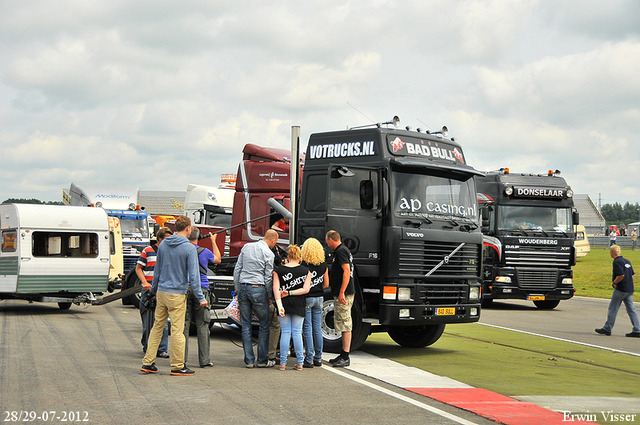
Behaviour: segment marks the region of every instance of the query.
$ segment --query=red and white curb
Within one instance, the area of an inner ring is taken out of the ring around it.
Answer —
[[[351,364],[348,369],[355,372],[430,398],[477,414],[500,423],[511,425],[566,424],[567,421],[578,421],[584,424],[593,424],[592,417],[587,415],[578,417],[567,416],[567,412],[559,413],[525,401],[521,401],[487,390],[473,387],[449,378],[433,374],[417,368],[405,366],[399,363],[386,359],[380,358],[364,352],[355,352],[350,354]],[[419,406],[461,424],[472,424],[472,422],[432,407]],[[349,377],[349,375],[333,368],[327,368],[338,374]],[[375,384],[360,380],[366,385],[375,387]],[[416,404],[413,399],[407,398],[412,404]],[[379,386],[378,390],[388,392]]]

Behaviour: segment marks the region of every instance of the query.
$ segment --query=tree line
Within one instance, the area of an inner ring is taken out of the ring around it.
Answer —
[[[33,198],[29,199],[21,198],[9,198],[2,202],[2,204],[7,204],[11,203],[18,204],[33,204],[54,205],[63,205],[65,204],[61,201],[43,201]]]
[[[600,212],[608,224],[612,225],[617,224],[627,224],[634,222],[640,221],[640,204],[637,203],[633,204],[627,202],[623,205],[617,202],[613,204],[604,204],[601,208]]]

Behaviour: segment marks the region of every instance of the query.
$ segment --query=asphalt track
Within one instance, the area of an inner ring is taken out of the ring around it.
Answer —
[[[196,377],[168,377],[168,360],[158,360],[160,374],[148,376],[139,373],[139,317],[136,310],[115,304],[83,310],[75,306],[67,313],[53,306],[4,301],[0,305],[1,346],[0,405],[4,412],[50,410],[88,412],[92,423],[215,423],[231,421],[238,423],[334,423],[396,423],[401,422],[478,424],[499,422],[509,424],[566,423],[570,420],[587,423],[590,418],[604,424],[601,412],[594,417],[578,415],[595,411],[589,403],[598,408],[606,405],[610,412],[632,414],[627,405],[618,406],[619,398],[609,400],[606,396],[572,399],[565,397],[509,397],[442,376],[362,352],[352,353],[352,365],[344,370],[327,367],[301,371],[249,370],[242,367],[241,350],[226,331],[214,331],[212,345],[216,366],[211,370],[197,369]],[[540,311],[523,302],[496,303],[495,308],[484,310],[481,322],[488,326],[538,334],[545,328],[549,337],[631,353],[638,353],[638,340],[622,337],[626,315],[622,311],[613,337],[594,334],[591,328],[600,326],[608,301],[576,298],[560,305],[555,311]],[[572,417],[551,410],[569,411],[578,416]],[[628,419],[617,422],[634,423]]]
[[[212,360],[216,366],[205,369],[196,368],[195,377],[169,376],[169,359],[156,359],[159,373],[147,375],[140,371],[142,352],[140,344],[141,327],[139,311],[116,303],[83,309],[75,306],[65,312],[50,304],[31,304],[21,301],[2,301],[0,305],[0,410],[3,422],[24,422],[29,414],[35,424],[77,422],[100,424],[212,424],[225,423],[248,424],[319,424],[338,423],[346,425],[403,423],[457,424],[489,424],[494,422],[468,411],[449,405],[348,369],[337,371],[327,365],[303,371],[245,368],[237,334],[217,327],[212,334]],[[190,350],[189,366],[198,360],[196,350]],[[196,338],[191,336],[191,344],[196,344]]]

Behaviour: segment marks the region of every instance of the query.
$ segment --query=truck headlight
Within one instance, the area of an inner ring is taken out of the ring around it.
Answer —
[[[507,276],[496,276],[495,278],[495,282],[504,283],[511,283],[511,277]]]
[[[571,278],[563,278],[562,283],[563,284],[571,284],[573,283],[573,279]]]
[[[400,309],[399,312],[399,318],[410,318],[410,309]]]
[[[471,300],[475,300],[479,299],[480,295],[480,288],[478,287],[470,287],[469,294],[469,299]]]
[[[411,299],[411,288],[405,288],[402,287],[398,288],[398,300],[401,301],[410,301]]]
[[[478,309],[476,308],[471,308],[470,311],[470,316],[478,316]]]

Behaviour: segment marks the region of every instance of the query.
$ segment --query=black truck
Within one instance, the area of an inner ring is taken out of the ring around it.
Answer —
[[[298,210],[295,218],[297,243],[301,243],[309,237],[314,237],[324,243],[325,234],[329,229],[337,230],[353,255],[357,293],[352,312],[354,323],[351,348],[358,349],[371,332],[387,332],[396,343],[409,347],[425,347],[438,340],[447,323],[466,323],[479,321],[481,302],[480,292],[482,236],[479,230],[474,176],[481,174],[467,164],[460,145],[446,136],[446,128],[434,134],[374,125],[370,127],[312,134],[307,147]],[[333,300],[327,297],[324,306],[325,350],[335,351],[340,349],[340,335],[333,332]]]
[[[571,298],[574,294],[572,267],[577,259],[574,244],[574,225],[578,224],[579,218],[573,202],[573,192],[559,172],[550,170],[545,174],[510,173],[508,167],[496,171],[492,171],[476,178],[481,219],[481,229],[484,236],[482,293],[482,303],[485,308],[495,299],[519,299],[530,300],[540,309],[553,309],[563,300]]]
[[[292,155],[280,150],[247,145],[238,172],[233,212],[230,249],[231,258],[223,258],[219,274],[230,274],[243,244],[260,239],[278,213],[274,200],[287,210],[292,202],[291,231],[280,232],[279,245],[287,245],[291,238],[300,245],[308,238],[315,237],[324,245],[327,230],[337,230],[353,255],[356,296],[352,313],[353,319],[352,350],[359,348],[372,332],[387,332],[396,343],[409,347],[425,347],[439,339],[447,323],[478,322],[481,306],[482,235],[478,225],[477,197],[474,176],[482,174],[467,164],[460,145],[447,137],[445,131],[430,133],[397,129],[388,123],[362,128],[316,133],[310,136],[301,172],[302,177],[295,198],[290,197],[290,173],[286,167],[299,168],[291,160]],[[322,325],[326,352],[340,352],[342,336],[333,329],[333,298],[326,290]],[[214,308],[221,308],[229,302],[233,288],[232,276],[210,276],[216,297]]]

